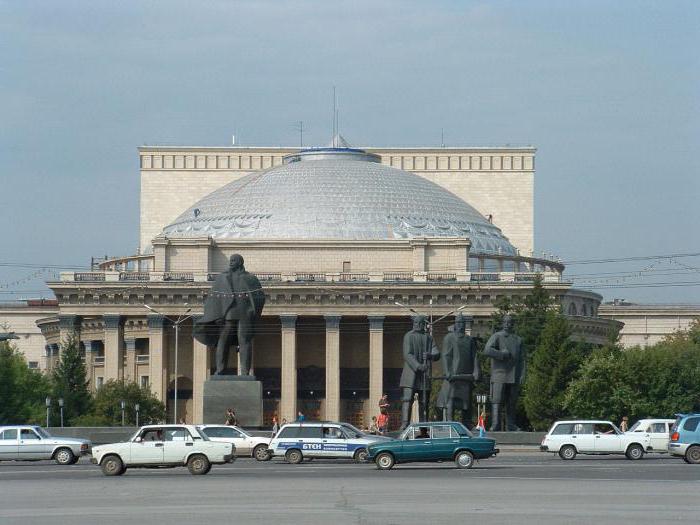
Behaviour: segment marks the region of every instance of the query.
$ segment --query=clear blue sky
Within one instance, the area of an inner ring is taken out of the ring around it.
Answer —
[[[137,146],[144,144],[228,145],[234,129],[243,144],[294,145],[299,139],[293,123],[302,119],[308,128],[307,144],[325,144],[330,137],[332,85],[339,89],[341,132],[354,145],[438,145],[443,127],[446,145],[531,144],[538,148],[536,183],[536,244],[538,252],[554,253],[567,261],[700,252],[700,194],[698,145],[700,136],[700,1],[466,1],[462,2],[204,1],[0,1],[0,180],[2,184],[2,245],[0,261],[52,265],[85,265],[93,255],[134,253],[138,243],[138,180]],[[607,282],[578,281],[581,286],[602,285],[604,297],[653,302],[700,302],[700,256],[680,259],[569,266],[568,275],[590,274]],[[13,284],[38,270],[0,266],[0,291],[21,290],[23,296],[37,296],[46,273],[21,284]],[[673,282],[698,283],[685,286],[645,286]]]

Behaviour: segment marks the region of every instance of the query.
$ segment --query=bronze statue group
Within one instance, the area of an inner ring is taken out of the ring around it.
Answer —
[[[452,329],[444,339],[442,354],[438,349],[426,316],[416,314],[413,319],[413,329],[404,336],[403,345],[404,366],[400,382],[402,406],[401,415],[401,429],[408,426],[415,397],[418,393],[419,417],[420,421],[428,421],[427,407],[430,397],[432,375],[431,364],[435,361],[441,361],[444,375],[438,378],[443,380],[435,405],[442,410],[444,420],[452,421],[455,409],[461,409],[463,424],[472,427],[472,396],[475,384],[481,377],[476,339],[466,334],[467,319],[461,312],[456,315]],[[515,421],[516,404],[525,376],[525,355],[520,337],[513,333],[513,321],[510,315],[504,315],[502,328],[491,336],[484,347],[483,355],[491,359],[490,391],[492,431],[502,430],[519,431]],[[501,423],[505,414],[505,426]]]

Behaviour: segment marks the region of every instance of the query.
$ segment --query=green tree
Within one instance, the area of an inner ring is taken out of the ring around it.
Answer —
[[[28,368],[25,358],[9,341],[1,341],[0,346],[0,424],[24,424],[28,423],[45,424],[45,399],[50,391],[50,384],[47,378],[39,372]]]
[[[527,374],[522,398],[524,409],[530,423],[535,430],[547,430],[551,423],[565,414],[564,401],[566,389],[579,367],[586,353],[586,348],[571,339],[571,330],[565,317],[557,312],[549,311],[542,332],[539,337],[539,343],[530,356]]]
[[[165,420],[166,412],[164,404],[156,398],[148,388],[142,388],[138,383],[121,380],[109,380],[96,392],[90,413],[74,421],[75,425],[86,425],[99,424],[107,426],[116,426],[121,425],[121,401],[125,402],[125,421],[127,425],[135,425],[135,404],[140,404],[139,417],[139,424],[159,423]]]
[[[548,319],[548,312],[554,308],[554,301],[544,287],[541,274],[536,274],[533,284],[532,291],[520,302],[514,305],[513,308],[515,315],[515,332],[522,338],[524,347],[531,354],[539,343],[542,332]]]
[[[69,421],[89,412],[93,398],[89,390],[85,365],[80,352],[78,339],[74,335],[70,335],[61,345],[60,360],[52,374],[53,392],[54,399],[64,399],[64,417]],[[56,416],[58,416],[58,411],[54,411]],[[52,418],[57,421],[57,417]]]

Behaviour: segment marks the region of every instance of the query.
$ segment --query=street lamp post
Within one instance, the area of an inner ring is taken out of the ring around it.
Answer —
[[[124,426],[125,426],[125,410],[126,402],[123,400],[120,401],[121,411],[121,425]]]
[[[136,427],[139,427],[139,418],[140,404],[138,403],[136,403],[134,407],[135,409],[135,419]]]
[[[64,400],[63,398],[59,398],[58,402],[60,409],[60,420],[61,428],[65,427],[64,426],[64,416],[63,414]]]
[[[46,408],[46,427],[50,427],[50,414],[51,398],[47,396],[45,400]]]
[[[186,315],[193,309],[189,308],[175,320],[158,311],[150,306],[144,304],[144,307],[153,312],[169,320],[173,325],[175,329],[175,346],[174,367],[175,371],[174,388],[174,400],[173,419],[173,423],[177,425],[177,413],[178,409],[177,405],[178,401],[178,365],[179,343],[179,328],[182,323],[191,317],[191,315]]]

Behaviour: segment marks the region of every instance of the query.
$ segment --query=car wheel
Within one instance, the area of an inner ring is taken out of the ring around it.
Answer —
[[[187,463],[187,467],[190,473],[194,475],[204,475],[208,473],[211,467],[211,465],[207,457],[201,454],[195,454],[188,459]]]
[[[354,461],[358,463],[363,463],[365,462],[368,455],[368,453],[366,449],[362,448],[357,450],[356,450],[353,456]]]
[[[262,444],[255,447],[253,451],[253,457],[258,461],[268,461],[270,458],[270,453],[268,449],[267,445]]]
[[[381,470],[389,470],[394,467],[395,461],[393,455],[387,452],[382,452],[376,456],[375,462],[378,469]]]
[[[700,464],[700,446],[694,445],[687,449],[684,458],[688,464]]]
[[[285,457],[286,461],[291,464],[300,464],[303,460],[303,456],[301,451],[297,449],[291,449],[286,452]]]
[[[474,464],[474,458],[473,454],[469,451],[461,451],[456,454],[455,458],[455,462],[457,467],[463,469],[467,469],[471,468]]]
[[[54,454],[54,460],[60,465],[69,465],[74,462],[75,456],[70,448],[59,448]]]
[[[559,456],[564,460],[572,460],[576,458],[577,452],[575,448],[571,445],[566,445],[559,450]]]
[[[117,476],[122,474],[125,470],[122,460],[118,456],[114,455],[110,455],[102,459],[101,465],[101,469],[103,473],[107,476]]]
[[[641,445],[637,444],[633,444],[628,447],[625,455],[628,459],[633,460],[638,460],[643,458],[644,454],[644,450]]]

